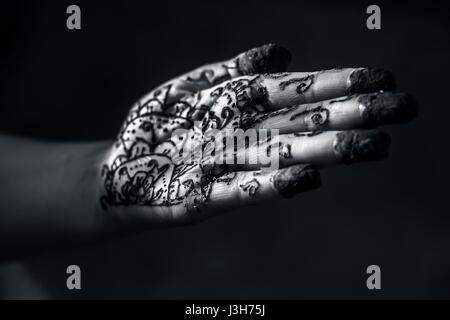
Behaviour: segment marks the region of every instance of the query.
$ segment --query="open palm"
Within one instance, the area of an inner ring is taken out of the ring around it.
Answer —
[[[390,137],[379,131],[354,129],[369,129],[383,124],[407,122],[415,116],[417,105],[409,94],[386,92],[395,89],[393,77],[389,72],[379,69],[355,68],[337,69],[315,72],[285,72],[291,56],[287,50],[275,45],[267,45],[245,52],[228,61],[206,65],[162,85],[141,99],[132,107],[115,144],[107,154],[102,173],[102,183],[105,190],[101,201],[104,208],[116,212],[118,216],[130,219],[175,223],[186,223],[199,220],[247,204],[259,203],[278,197],[289,197],[320,185],[320,177],[316,168],[332,164],[381,159],[387,155]],[[253,131],[258,139],[249,139],[228,147],[222,140],[231,132],[248,132]],[[265,132],[279,132],[276,137]]]

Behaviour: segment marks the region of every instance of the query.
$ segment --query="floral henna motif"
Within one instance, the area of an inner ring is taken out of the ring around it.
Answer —
[[[203,105],[201,92],[194,93],[174,102],[168,102],[175,87],[170,84],[154,91],[145,101],[133,107],[121,131],[108,163],[104,165],[103,176],[106,195],[100,199],[104,208],[113,205],[135,205],[166,206],[183,204],[190,209],[197,208],[208,199],[212,183],[221,175],[227,172],[226,166],[204,166],[206,159],[202,159],[199,163],[188,164],[174,161],[173,157],[185,144],[198,145],[204,150],[212,139],[211,134],[213,129],[237,128],[241,126],[241,116],[249,117],[257,115],[259,105],[264,104],[267,94],[260,84],[259,76],[252,76],[226,82],[223,86],[219,86],[210,93],[210,105]],[[186,81],[215,81],[210,69],[205,71],[196,78],[191,77]],[[186,129],[188,134],[171,136],[176,129]],[[192,118],[203,118],[199,127],[195,127]]]
[[[249,181],[244,184],[240,185],[240,187],[243,191],[248,193],[249,196],[254,196],[257,192],[259,188],[260,184],[255,178],[250,181]]]
[[[198,211],[210,196],[213,182],[230,184],[235,175],[229,171],[227,165],[216,163],[206,156],[204,150],[208,149],[214,140],[214,133],[219,130],[244,128],[257,122],[265,116],[260,113],[265,110],[268,96],[266,88],[262,84],[261,73],[284,69],[290,56],[285,50],[273,45],[268,45],[257,49],[253,49],[227,62],[203,67],[162,85],[140,100],[132,107],[115,143],[103,165],[102,178],[105,193],[101,198],[102,207],[135,205],[150,206],[184,206],[186,212]],[[182,161],[176,157],[186,146],[201,149],[203,158],[196,162]],[[251,195],[255,195],[260,185],[256,179],[242,188]],[[297,86],[307,89],[310,79],[302,79],[303,82],[294,81]],[[286,72],[273,74],[273,79],[281,79],[287,76]],[[178,129],[183,129],[183,134],[178,133]]]

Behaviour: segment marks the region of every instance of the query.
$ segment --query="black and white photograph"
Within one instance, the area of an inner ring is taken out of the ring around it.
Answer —
[[[4,0],[0,4],[1,41],[0,64],[0,300],[116,300],[177,301],[176,319],[246,318],[253,319],[276,316],[268,302],[318,300],[450,300],[450,276],[449,133],[450,15],[443,2],[400,2],[274,0],[270,1],[157,1],[149,0],[109,1]]]

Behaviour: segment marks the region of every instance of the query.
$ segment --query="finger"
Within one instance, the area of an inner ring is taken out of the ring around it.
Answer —
[[[229,97],[237,101],[238,110],[253,109],[265,111],[277,110],[295,105],[318,102],[323,100],[334,99],[351,94],[374,92],[382,90],[386,91],[395,89],[395,81],[392,73],[385,70],[374,68],[348,68],[344,69],[335,69],[308,73],[304,72],[265,74],[257,76],[245,76],[236,78],[199,92],[201,99],[201,104],[209,106],[213,109],[219,110],[231,105]]]
[[[351,95],[357,93],[368,93],[382,90],[386,91],[395,89],[395,81],[393,75],[388,71],[377,68],[347,68],[343,69],[336,69],[307,73],[302,72],[296,73],[285,73],[273,75],[270,74],[262,76],[260,85],[267,91],[266,104],[268,108],[277,109],[284,108],[288,106],[315,102],[323,100],[332,99],[347,95]]]
[[[379,131],[371,130],[350,130],[348,131],[330,131],[306,133],[299,133],[283,135],[277,135],[273,137],[268,141],[259,144],[254,142],[249,142],[248,147],[230,144],[227,140],[226,150],[236,150],[234,155],[232,151],[227,152],[233,156],[228,158],[226,151],[223,161],[229,165],[231,170],[255,170],[259,168],[269,166],[273,168],[284,167],[295,164],[308,163],[317,166],[326,166],[340,163],[347,164],[364,161],[379,160],[384,159],[388,154],[390,142],[390,138],[388,134]],[[216,154],[216,162],[222,161],[220,154]],[[245,141],[245,138],[238,138],[237,141]]]
[[[191,94],[203,89],[209,88],[220,83],[233,78],[241,76],[263,73],[280,72],[285,71],[291,59],[291,55],[288,50],[275,44],[268,44],[251,49],[238,55],[230,60],[208,64],[200,67],[170,81],[163,86],[171,84],[171,93],[170,100],[173,101],[178,99],[187,94]]]
[[[309,165],[295,165],[291,167],[272,171],[263,170],[263,171],[232,172],[216,179],[212,185],[208,201],[201,205],[188,204],[189,211],[195,215],[195,211],[202,215],[202,210],[213,213],[247,205],[259,204],[279,198],[289,198],[299,193],[318,188],[321,183],[320,174],[316,169]]]
[[[418,110],[418,104],[416,99],[411,95],[403,93],[381,92],[375,93],[349,96],[341,98],[328,100],[310,104],[306,104],[283,109],[270,113],[247,118],[242,120],[241,127],[245,129],[251,128],[258,129],[280,129],[280,134],[284,134],[296,132],[334,130],[344,130],[362,128],[373,128],[382,125],[401,123],[405,123],[415,118]]]

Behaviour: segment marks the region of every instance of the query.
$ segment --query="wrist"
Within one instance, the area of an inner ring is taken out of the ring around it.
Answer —
[[[85,211],[89,214],[90,226],[94,235],[103,235],[114,234],[120,231],[120,224],[116,218],[102,203],[102,199],[106,194],[103,175],[104,171],[104,166],[110,150],[112,142],[110,141],[102,141],[98,142],[92,143],[85,154],[83,162],[85,162],[85,169],[80,180],[80,186],[82,201],[85,206]]]
[[[142,224],[134,220],[130,211],[132,211],[130,207],[112,205],[108,202],[107,191],[107,185],[108,181],[107,177],[108,171],[112,165],[111,160],[113,157],[112,153],[118,152],[114,147],[112,141],[101,142],[95,147],[89,157],[89,165],[85,175],[93,178],[93,191],[85,196],[89,198],[90,210],[93,214],[95,228],[99,230],[101,234],[114,236],[135,233],[147,229]],[[87,181],[91,179],[88,177]]]

